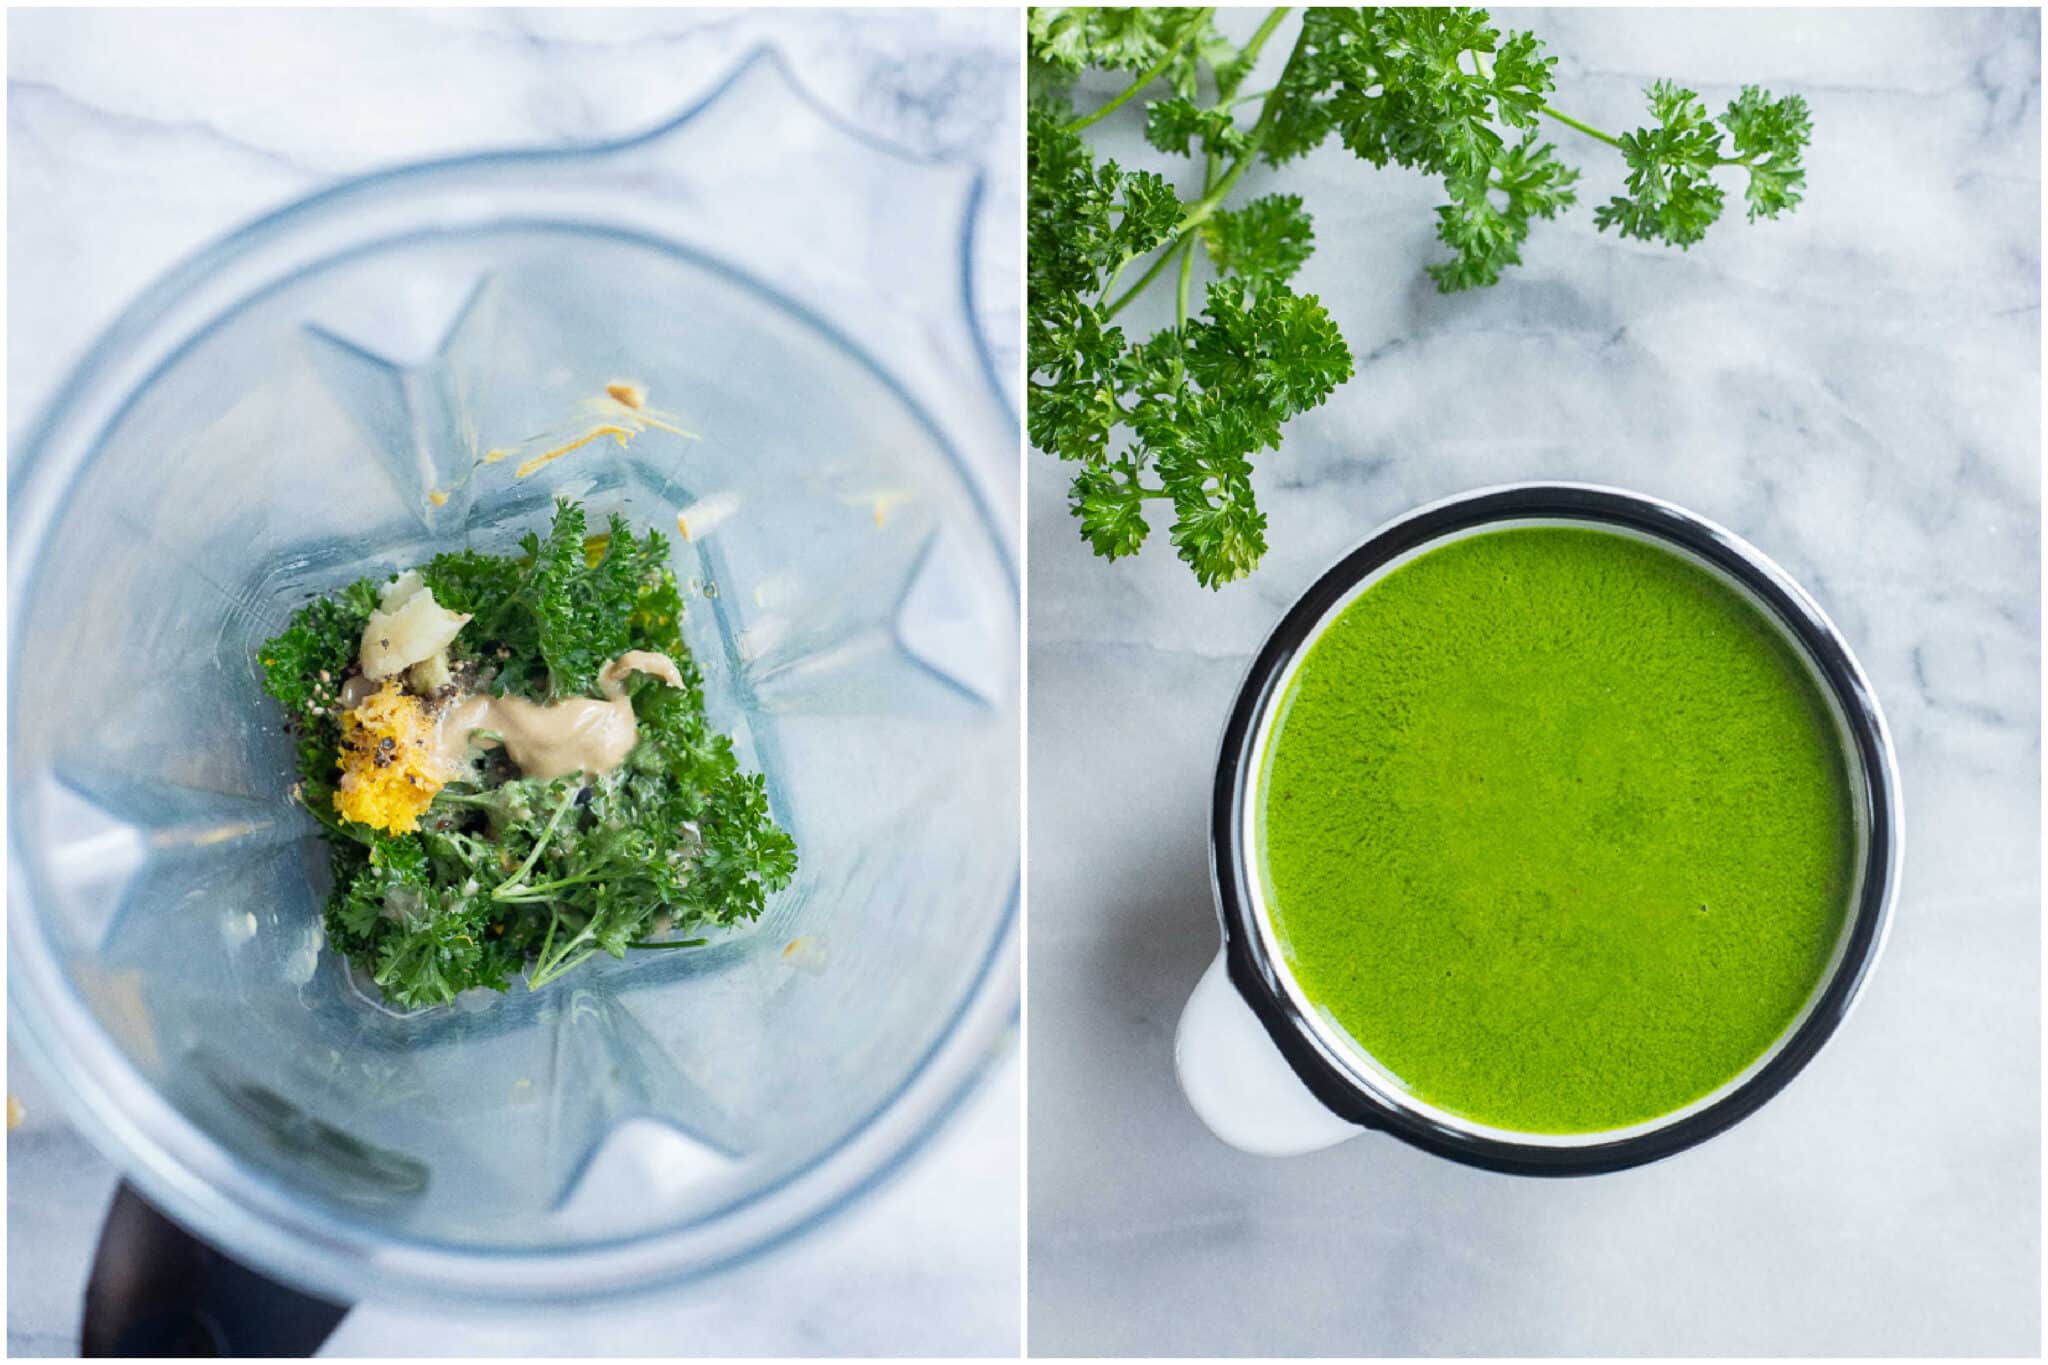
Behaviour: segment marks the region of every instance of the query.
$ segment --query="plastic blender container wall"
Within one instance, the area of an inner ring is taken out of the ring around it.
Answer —
[[[844,273],[811,292],[745,224],[763,197],[837,186],[849,214],[893,193],[958,236],[970,178],[888,157],[817,117],[769,60],[756,59],[701,111],[658,136],[586,157],[492,158],[402,175],[283,215],[207,276],[220,298],[154,320],[159,360],[90,439],[66,447],[54,417],[22,461],[34,551],[13,563],[13,994],[24,1033],[151,1194],[276,1272],[326,1288],[567,1297],[644,1285],[726,1262],[789,1234],[896,1164],[977,1071],[1014,1010],[1018,712],[1013,508],[972,463],[1006,458],[1015,437],[973,358],[959,365],[959,295],[907,287],[896,313],[950,316],[917,346],[879,304],[864,338],[847,336]],[[545,521],[558,494],[669,532],[710,707],[800,843],[802,870],[761,921],[697,950],[594,960],[546,992],[467,996],[450,1009],[400,1014],[357,986],[318,929],[325,856],[309,819],[287,804],[292,748],[261,692],[254,651],[308,595],[463,544],[501,551]],[[701,440],[649,429],[623,448],[602,438],[522,478],[483,451],[578,424],[577,402],[630,379]],[[760,137],[787,154],[743,172],[690,153]],[[664,203],[696,206],[664,234],[635,223]]]

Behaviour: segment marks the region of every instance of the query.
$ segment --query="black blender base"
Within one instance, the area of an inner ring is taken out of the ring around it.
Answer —
[[[80,1351],[87,1357],[245,1357],[310,1356],[328,1337],[350,1308],[304,1293],[253,1271],[170,1221],[124,1180],[116,1191],[102,1231],[85,1294]]]

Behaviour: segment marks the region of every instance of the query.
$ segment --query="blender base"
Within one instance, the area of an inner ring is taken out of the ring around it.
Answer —
[[[117,1188],[99,1239],[84,1298],[80,1353],[88,1357],[193,1357],[310,1356],[329,1336],[351,1307],[312,1296],[261,1275],[197,1238],[154,1208],[125,1179]]]

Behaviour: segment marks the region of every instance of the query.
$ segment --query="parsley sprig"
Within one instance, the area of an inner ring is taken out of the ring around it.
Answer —
[[[1647,90],[1652,123],[1621,135],[1606,133],[1552,106],[1555,61],[1530,32],[1500,32],[1482,9],[1309,8],[1278,78],[1268,90],[1244,95],[1241,88],[1289,11],[1275,8],[1241,46],[1216,31],[1213,9],[1033,8],[1029,19],[1032,101],[1028,122],[1029,431],[1034,446],[1079,465],[1069,495],[1081,534],[1101,557],[1135,554],[1152,530],[1152,509],[1169,505],[1173,546],[1203,585],[1214,588],[1249,574],[1266,550],[1266,519],[1252,491],[1252,458],[1278,445],[1286,422],[1323,402],[1353,374],[1352,354],[1325,306],[1291,282],[1314,249],[1314,229],[1298,195],[1268,194],[1231,206],[1230,195],[1254,163],[1282,166],[1334,138],[1366,162],[1417,170],[1443,183],[1436,235],[1450,255],[1426,268],[1444,293],[1491,285],[1518,263],[1533,220],[1553,218],[1576,203],[1579,174],[1541,132],[1550,122],[1619,151],[1627,172],[1624,188],[1595,209],[1598,228],[1687,249],[1723,211],[1719,170],[1741,169],[1749,220],[1775,218],[1799,204],[1811,126],[1804,100],[1747,86],[1716,120],[1695,92],[1661,80]],[[1098,161],[1083,132],[1132,104],[1142,104],[1146,141],[1162,155],[1191,158],[1201,169],[1200,190],[1187,199],[1159,172]],[[1144,341],[1127,339],[1116,317],[1170,272],[1175,322]],[[1121,91],[1086,113],[1069,102],[1072,79],[1089,68],[1132,73]],[[1214,278],[1195,294],[1196,254],[1207,256]]]

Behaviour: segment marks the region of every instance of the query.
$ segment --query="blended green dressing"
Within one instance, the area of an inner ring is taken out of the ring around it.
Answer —
[[[1314,640],[1280,703],[1261,778],[1258,835],[1268,914],[1304,994],[1412,1093],[1440,1108],[1495,1127],[1534,1133],[1592,1132],[1654,1119],[1710,1093],[1760,1057],[1797,1016],[1825,971],[1846,915],[1857,842],[1848,771],[1838,733],[1812,675],[1760,610],[1702,567],[1654,545],[1600,530],[1525,526],[1480,534],[1427,551],[1362,592]]]

